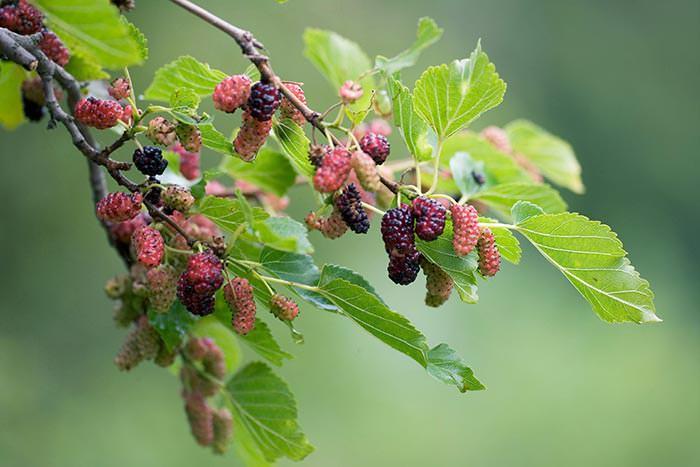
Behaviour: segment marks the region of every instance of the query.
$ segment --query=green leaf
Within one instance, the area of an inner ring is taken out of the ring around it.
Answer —
[[[106,79],[111,76],[107,73],[95,62],[79,53],[73,52],[68,63],[65,68],[66,71],[72,75],[77,81],[88,81]]]
[[[218,225],[221,228],[232,233],[236,231],[238,227],[247,222],[246,216],[241,205],[240,200],[236,199],[229,199],[210,196],[205,196],[201,201],[199,205],[198,211]],[[255,220],[262,221],[267,218],[267,214],[260,208],[255,208],[253,211]]]
[[[284,153],[290,160],[300,174],[308,177],[312,177],[315,171],[308,158],[310,141],[306,136],[302,128],[294,123],[291,119],[286,119],[275,122],[273,126],[273,133],[276,139],[279,143]]]
[[[233,446],[238,458],[242,461],[242,465],[246,467],[275,467],[274,463],[268,462],[265,458],[252,434],[243,426],[235,426],[235,434],[233,437]]]
[[[556,213],[566,211],[567,205],[557,191],[550,186],[545,184],[519,183],[508,183],[489,187],[473,195],[472,198],[482,201],[499,214],[505,217],[509,217],[513,206],[519,201],[528,201],[539,206],[547,213]]]
[[[261,253],[259,261],[268,273],[275,277],[285,280],[301,283],[311,286],[315,286],[319,283],[320,273],[311,256],[281,251],[266,247],[264,247]],[[317,307],[326,310],[336,310],[337,308],[323,296],[316,292],[296,287],[291,287],[300,297]]]
[[[226,388],[229,394],[236,426],[243,426],[252,436],[266,459],[271,462],[281,457],[286,457],[292,460],[301,460],[313,451],[313,447],[302,432],[297,420],[296,402],[286,383],[272,372],[268,366],[260,362],[252,362],[242,369],[227,383]]]
[[[428,362],[427,369],[428,373],[438,380],[448,384],[454,384],[463,393],[469,390],[482,390],[487,388],[475,377],[473,372],[449,345],[442,343],[432,349],[428,353]]]
[[[416,238],[416,245],[419,251],[431,262],[437,265],[441,268],[453,279],[455,288],[459,295],[461,300],[472,305],[478,301],[478,293],[475,272],[477,268],[477,256],[475,251],[465,256],[457,256],[452,245],[453,233],[451,221],[447,221],[443,234],[435,240],[429,242]]]
[[[307,237],[308,230],[304,225],[289,217],[285,216],[283,217],[270,217],[264,220],[255,222],[253,227],[257,234],[259,240],[263,243],[275,249],[296,253],[305,254],[313,252],[313,248]]]
[[[206,337],[211,338],[222,351],[224,355],[224,359],[228,375],[237,370],[240,365],[242,356],[236,337],[232,329],[230,319],[224,322],[220,320],[215,316],[210,315],[199,319],[194,325],[191,330],[191,334],[198,337]],[[217,307],[219,302],[223,302],[220,297],[217,297]]]
[[[215,86],[227,76],[224,72],[211,68],[208,64],[202,63],[190,56],[182,56],[156,71],[153,81],[144,93],[144,97],[150,100],[165,101],[167,102],[172,94],[176,89],[184,87],[192,89],[196,94],[203,97],[212,94]]]
[[[360,286],[351,283],[343,279],[335,279],[321,286],[321,292],[339,308],[345,315],[386,344],[410,357],[425,367],[427,360],[427,346],[425,338],[405,317],[391,310],[374,295],[370,293]]]
[[[181,111],[192,110],[196,111],[199,106],[201,99],[195,91],[187,87],[181,87],[174,90],[169,99],[169,104],[171,108],[180,110]]]
[[[519,241],[508,228],[489,226],[489,228],[494,235],[495,242],[502,257],[513,264],[519,264],[521,258],[522,252]],[[497,220],[484,217],[479,217],[479,222],[488,223],[497,223]]]
[[[542,208],[528,201],[517,201],[513,206],[511,210],[511,216],[514,223],[520,223],[533,216],[544,214]]]
[[[430,143],[430,139],[436,137],[425,121],[415,113],[413,106],[413,98],[409,89],[405,86],[394,76],[388,77],[388,84],[391,95],[393,105],[394,123],[398,128],[401,135],[411,155],[419,161],[431,160],[433,153],[433,148]]]
[[[479,43],[469,59],[457,60],[450,63],[428,68],[417,81],[413,93],[414,109],[433,129],[440,139],[445,139],[466,126],[485,112],[501,103],[506,89],[506,83],[501,79]]]
[[[387,75],[391,75],[403,69],[415,65],[422,51],[439,40],[443,34],[444,30],[438,27],[434,20],[428,17],[419,18],[416,41],[408,48],[390,59],[382,56],[377,56],[375,60],[375,68],[386,73]]]
[[[475,161],[467,152],[457,152],[450,158],[449,163],[450,170],[454,181],[462,195],[470,196],[477,192],[480,188],[473,175],[473,172],[484,173],[484,165],[483,161]]]
[[[204,146],[217,152],[229,156],[236,156],[231,140],[217,130],[212,123],[198,125],[202,138],[202,143]]]
[[[371,61],[359,45],[331,31],[307,28],[303,37],[305,45],[304,54],[330,83],[337,93],[346,80],[357,81],[361,75],[372,68]],[[365,91],[362,98],[349,107],[354,111],[359,111],[369,107],[372,91],[375,87],[374,80],[370,74],[359,81]]]
[[[189,313],[179,300],[176,300],[170,309],[167,313],[159,313],[152,310],[148,310],[148,316],[149,322],[157,331],[170,351],[179,345],[184,337],[197,320],[191,313]]]
[[[0,124],[7,129],[13,129],[20,125],[25,120],[22,101],[21,85],[27,74],[21,66],[8,62],[0,61],[0,101],[2,104],[0,107]]]
[[[547,132],[530,121],[524,120],[516,120],[505,127],[514,151],[523,155],[533,163],[544,175],[555,183],[568,188],[576,193],[583,193],[585,188],[581,179],[581,168],[572,148],[567,142]]]
[[[383,299],[382,299],[371,284],[360,274],[348,268],[333,264],[325,264],[321,271],[321,276],[318,282],[318,286],[322,286],[330,282],[335,279],[342,279],[361,287],[374,296],[383,303],[385,303]]]
[[[284,196],[289,188],[295,184],[296,175],[294,169],[288,159],[282,154],[264,146],[259,152],[257,157],[254,163],[245,162],[237,158],[228,158],[223,161],[221,168],[223,171],[233,178],[243,180],[252,184],[266,191],[271,192],[279,196]]]
[[[133,40],[137,43],[139,50],[141,58],[141,62],[146,62],[149,56],[148,41],[146,37],[134,24],[130,22],[123,16],[121,16],[121,20],[126,24],[129,30],[129,34]]]
[[[144,43],[141,35],[136,33],[136,28],[123,19],[116,8],[107,1],[83,0],[34,0],[45,14],[48,27],[56,33],[71,51],[77,53],[103,67],[111,69],[119,69],[123,67],[142,63],[145,59],[144,54]]]
[[[662,321],[656,315],[652,292],[648,282],[640,277],[627,258],[621,242],[608,226],[575,213],[533,215],[517,224],[517,230],[527,238],[543,256],[561,272],[591,305],[600,318],[609,322],[630,322],[641,323]]]
[[[242,341],[259,355],[271,363],[276,366],[282,366],[285,360],[293,359],[293,356],[282,349],[274,338],[267,324],[260,319],[256,319],[254,328],[247,334],[241,337]]]

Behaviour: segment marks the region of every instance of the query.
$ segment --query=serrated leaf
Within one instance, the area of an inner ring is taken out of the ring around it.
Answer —
[[[268,192],[272,192],[278,196],[284,196],[290,187],[294,185],[296,177],[294,169],[288,159],[282,154],[264,146],[258,153],[258,155],[254,163],[245,162],[237,158],[227,158],[222,162],[221,169],[234,179],[246,181]]]
[[[224,322],[211,315],[202,318],[197,321],[191,329],[191,335],[198,337],[204,337],[211,338],[222,351],[224,356],[224,361],[226,366],[227,374],[230,374],[237,370],[240,365],[242,356],[241,351],[231,325],[230,319]],[[220,296],[217,299],[217,306],[223,301]]]
[[[267,272],[273,276],[285,280],[292,281],[311,286],[315,286],[319,283],[320,273],[311,256],[285,252],[266,247],[261,252],[259,261]],[[305,300],[317,307],[326,310],[336,310],[337,308],[327,299],[319,293],[305,289],[292,286],[292,290]]]
[[[429,374],[435,378],[447,384],[454,384],[462,392],[486,389],[484,385],[475,377],[473,372],[449,345],[442,343],[432,349],[428,352],[428,363],[426,368]]]
[[[393,105],[394,123],[397,127],[411,155],[419,161],[431,160],[433,153],[433,146],[430,144],[431,136],[434,140],[434,134],[425,121],[415,113],[413,106],[413,98],[409,89],[400,82],[396,77],[390,76],[388,79],[388,85],[392,100]]]
[[[415,111],[430,125],[438,136],[443,140],[465,127],[483,113],[497,106],[503,99],[506,88],[505,82],[501,79],[479,43],[468,59],[458,60],[445,64],[428,68],[416,82],[413,93],[413,98]]]
[[[489,226],[489,228],[493,233],[496,245],[502,257],[513,264],[519,264],[522,255],[522,251],[518,240],[508,228],[502,227]],[[497,220],[483,217],[479,217],[479,222],[493,223],[497,223]]]
[[[230,400],[236,425],[242,425],[249,431],[266,459],[271,462],[281,457],[286,457],[292,460],[301,460],[313,451],[313,447],[302,432],[297,420],[296,402],[286,383],[272,372],[268,366],[260,362],[253,362],[242,369],[227,383],[226,389],[230,395]]]
[[[546,259],[558,269],[591,305],[600,318],[609,322],[630,322],[641,323],[662,321],[656,316],[652,292],[647,281],[642,279],[627,259],[621,242],[608,226],[575,213],[533,215],[517,224],[517,230],[525,236]]]
[[[459,189],[462,195],[471,196],[479,190],[480,186],[474,178],[473,173],[484,173],[484,165],[483,161],[476,161],[466,152],[456,152],[449,160],[449,165],[453,180]]]
[[[533,163],[541,171],[543,175],[557,184],[568,188],[576,193],[583,193],[585,188],[581,179],[581,167],[570,145],[565,141],[553,135],[528,120],[517,120],[505,126],[514,151],[523,155]]]
[[[419,251],[431,262],[437,265],[441,268],[453,279],[455,288],[457,291],[461,300],[472,305],[478,301],[477,281],[475,274],[477,267],[477,258],[475,250],[466,256],[457,256],[452,245],[453,233],[451,221],[447,221],[443,234],[435,240],[428,242],[420,239],[416,239],[416,245]]]
[[[379,295],[371,284],[360,274],[348,268],[339,265],[331,264],[325,264],[322,269],[320,278],[318,282],[319,286],[325,285],[335,279],[343,279],[351,283],[361,287],[376,297],[380,302],[385,303],[383,299]]]
[[[290,160],[297,170],[299,174],[309,177],[313,176],[315,170],[309,161],[308,156],[310,141],[306,136],[302,128],[294,123],[291,119],[285,119],[280,121],[275,122],[273,126],[273,134],[280,145],[284,153]]]
[[[519,201],[528,201],[541,207],[544,212],[549,213],[557,213],[565,211],[567,206],[557,191],[550,186],[545,184],[519,183],[508,183],[489,187],[474,194],[472,198],[482,201],[499,214],[507,218],[510,217],[512,207]]]
[[[194,324],[197,319],[190,313],[186,309],[179,300],[176,300],[167,313],[159,313],[152,310],[148,310],[148,316],[149,322],[156,330],[166,345],[169,350],[171,350],[178,346]]]
[[[137,43],[139,50],[141,58],[141,63],[146,62],[149,56],[148,41],[145,35],[134,24],[130,22],[122,15],[121,19],[127,26],[129,30],[129,34],[133,40]]]
[[[0,107],[0,124],[7,129],[13,129],[20,125],[25,120],[22,101],[21,85],[26,76],[24,69],[18,65],[10,62],[0,61],[0,101],[2,104]]]
[[[387,58],[382,56],[377,56],[375,60],[375,69],[382,71],[388,75],[391,75],[403,69],[415,65],[422,51],[439,40],[444,32],[443,28],[439,28],[433,19],[428,17],[424,17],[419,19],[415,42],[407,49],[391,58]]]
[[[513,206],[511,210],[511,216],[513,220],[516,224],[520,223],[533,216],[544,214],[542,208],[528,201],[517,201]]]
[[[206,195],[206,187],[209,182],[223,174],[220,171],[215,169],[205,170],[201,177],[197,182],[190,186],[190,192],[198,202],[200,200]],[[167,155],[171,159],[177,157],[177,164],[172,166],[169,165],[168,168],[174,171],[180,169],[180,163],[179,154],[172,153],[172,155]]]
[[[202,143],[204,146],[217,152],[229,156],[235,156],[236,154],[231,140],[216,129],[212,123],[200,124],[198,125],[202,138]]]
[[[313,248],[307,237],[308,230],[304,225],[289,217],[286,216],[282,217],[270,217],[262,221],[258,221],[254,223],[253,228],[256,232],[259,240],[263,243],[275,249],[296,253],[305,254],[313,252]]]
[[[103,70],[104,69],[90,59],[85,57],[79,53],[73,52],[68,63],[64,69],[73,76],[77,81],[88,81],[105,79],[109,78],[110,75]]]
[[[232,233],[236,231],[241,225],[247,222],[246,215],[238,199],[229,199],[211,196],[205,196],[201,201],[198,208],[198,212],[211,220],[221,228]],[[254,219],[258,221],[263,221],[267,218],[267,214],[260,208],[253,209]]]
[[[170,63],[165,65],[156,71],[153,81],[143,94],[146,99],[167,102],[172,94],[176,89],[184,87],[189,88],[202,97],[212,94],[215,86],[227,76],[224,72],[211,68],[208,64],[200,62],[190,56],[183,56]]]
[[[235,434],[233,438],[233,444],[237,457],[239,457],[245,467],[275,467],[275,464],[266,460],[256,441],[246,427],[239,425],[235,427]]]
[[[345,81],[350,80],[357,81],[362,74],[370,70],[372,66],[369,58],[358,44],[345,38],[334,32],[311,28],[307,28],[303,36],[305,46],[304,54],[330,83],[333,87],[334,91],[338,91]],[[350,106],[351,111],[361,111],[369,107],[372,91],[376,87],[372,76],[368,75],[359,81],[364,90],[363,96],[356,102]]]
[[[90,59],[100,66],[111,69],[119,69],[123,67],[142,63],[145,59],[143,51],[143,43],[141,39],[134,31],[134,26],[123,20],[115,7],[106,1],[84,0],[34,0],[45,15],[47,24],[53,32],[57,34],[70,50]]]

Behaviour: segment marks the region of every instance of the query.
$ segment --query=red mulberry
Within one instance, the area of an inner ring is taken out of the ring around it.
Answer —
[[[244,335],[251,331],[255,325],[256,306],[254,298],[253,288],[246,278],[233,278],[224,288],[224,296],[232,312],[232,325],[234,330],[239,334]]]
[[[194,204],[195,199],[188,188],[175,185],[171,185],[166,187],[161,196],[163,203],[168,207],[181,213],[185,213],[191,209]]]
[[[25,0],[20,0],[11,2],[1,2],[4,6],[0,8],[0,27],[6,28],[18,34],[25,35],[33,34],[39,32],[43,27],[43,14],[37,9]]]
[[[248,109],[252,117],[260,121],[265,121],[270,120],[279,106],[281,101],[281,96],[279,91],[273,84],[259,81],[252,86],[249,98],[247,103]]]
[[[62,67],[66,65],[70,58],[70,53],[61,40],[51,31],[45,31],[39,43],[39,46],[42,51],[50,59]]]
[[[464,256],[470,253],[474,248],[479,240],[480,232],[478,222],[478,212],[472,205],[461,205],[453,204],[450,209],[451,210],[453,226],[453,249],[458,256]]]
[[[343,84],[339,90],[339,96],[343,102],[347,104],[351,104],[355,102],[361,98],[364,92],[362,87],[360,84],[350,80],[348,80]]]
[[[426,305],[433,307],[437,307],[443,304],[449,297],[453,288],[454,283],[452,279],[443,269],[424,258],[422,258],[420,264],[426,277],[426,288],[427,290],[425,300]]]
[[[192,392],[184,394],[185,404],[185,409],[191,432],[197,443],[203,446],[207,446],[211,445],[214,439],[213,420],[212,410],[208,405],[203,395],[197,392]]]
[[[106,129],[115,126],[119,120],[123,118],[124,108],[118,102],[109,100],[102,100],[91,97],[80,99],[76,105],[74,111],[75,118],[81,123],[87,126],[99,129]]]
[[[154,267],[160,264],[163,258],[164,252],[164,241],[159,231],[151,227],[146,226],[140,228],[134,232],[132,239],[132,244],[134,248],[138,262],[147,267]]]
[[[215,453],[222,454],[226,452],[231,442],[233,433],[233,421],[231,412],[225,408],[221,408],[213,412],[213,423],[214,437],[212,447]]]
[[[234,75],[226,78],[216,86],[212,96],[213,102],[216,109],[224,112],[231,113],[246,104],[249,98],[251,91],[251,80],[245,75]]]
[[[211,251],[207,251],[191,255],[188,261],[187,267],[178,280],[177,289],[177,296],[186,308],[193,314],[202,316],[210,314],[213,312],[215,301],[214,294],[220,288],[224,281],[223,274],[223,266],[220,260]]]
[[[141,193],[128,194],[121,192],[112,192],[97,202],[96,208],[98,217],[102,220],[113,222],[122,222],[133,218],[139,214],[143,199]]]
[[[367,214],[363,206],[361,197],[355,185],[351,183],[336,197],[335,204],[343,220],[354,233],[365,233],[369,230],[370,224]]]
[[[180,171],[184,178],[191,181],[198,179],[201,175],[200,162],[200,154],[197,152],[188,152],[181,144],[177,144],[171,149],[180,156]]]
[[[419,268],[419,262],[421,255],[415,247],[413,227],[414,219],[412,209],[405,204],[400,207],[391,209],[386,212],[382,219],[381,226],[382,237],[385,245],[385,249],[389,255],[388,273],[391,280],[400,285],[406,285],[411,283],[416,279]]]
[[[177,136],[175,130],[175,125],[163,117],[158,116],[149,121],[148,128],[146,132],[146,136],[155,143],[167,147],[173,145],[177,140]]]
[[[481,235],[477,244],[477,249],[479,256],[479,260],[478,269],[481,275],[485,277],[490,277],[495,275],[499,271],[500,267],[501,256],[495,241],[494,236],[490,229],[485,228],[481,230]]]
[[[108,92],[110,96],[116,100],[126,99],[130,96],[131,88],[129,81],[125,77],[120,77],[113,80],[108,88]]]
[[[351,165],[362,187],[366,190],[374,192],[379,190],[381,186],[381,183],[378,171],[375,163],[371,157],[363,152],[359,150],[352,153]]]
[[[136,168],[143,174],[149,176],[155,176],[160,175],[164,172],[168,165],[168,161],[163,157],[161,149],[155,146],[145,146],[141,149],[136,149],[133,154],[133,161]]]
[[[183,148],[187,151],[197,153],[201,150],[202,142],[201,131],[195,126],[182,123],[178,123],[175,129],[176,134],[179,141]]]
[[[426,241],[432,241],[438,238],[444,230],[446,218],[446,210],[444,206],[436,200],[421,196],[413,200],[413,213],[416,221],[415,226],[415,231],[418,237]]]
[[[346,148],[342,147],[337,147],[324,157],[313,178],[313,183],[316,190],[322,193],[330,193],[340,189],[350,173],[351,167],[350,163],[351,157]]]
[[[290,298],[275,293],[270,300],[270,311],[279,319],[283,321],[291,321],[295,319],[299,312],[298,304]]]
[[[116,223],[110,226],[110,232],[114,239],[118,242],[125,244],[129,243],[134,232],[139,228],[148,225],[150,222],[150,216],[142,212],[133,218],[122,222]]]
[[[272,120],[259,120],[253,117],[251,112],[247,111],[243,113],[242,125],[233,143],[236,151],[244,161],[252,161],[255,157],[258,151],[264,144],[272,127]]]
[[[141,315],[135,325],[127,335],[120,351],[115,359],[115,363],[119,369],[127,371],[138,365],[141,361],[154,358],[158,351],[160,343],[160,339],[156,330],[149,324],[148,319],[145,315]]]
[[[295,107],[290,100],[283,96],[282,99],[280,109],[282,118],[289,118],[291,119],[300,126],[302,126],[306,123],[306,119],[301,111]],[[299,84],[291,83],[286,83],[286,86],[292,94],[298,98],[302,103],[306,104],[306,98],[303,90]]]
[[[148,271],[146,276],[149,294],[149,301],[151,306],[156,312],[163,313],[168,312],[176,298],[176,289],[178,276],[175,268],[169,265],[161,265]]]
[[[359,143],[362,151],[369,155],[374,160],[376,164],[380,165],[384,163],[390,153],[390,145],[386,137],[380,134],[369,132],[363,136]]]

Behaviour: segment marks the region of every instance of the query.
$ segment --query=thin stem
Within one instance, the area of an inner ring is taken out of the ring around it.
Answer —
[[[280,279],[273,277],[260,275],[258,276],[261,280],[269,282],[277,283],[289,286],[317,292],[320,291],[320,288],[315,286],[311,286],[293,281],[286,280]]]
[[[431,198],[438,198],[447,199],[453,203],[454,204],[458,204],[458,202],[452,197],[446,194],[433,194],[428,196]]]
[[[518,230],[518,227],[514,225],[496,222],[486,222],[484,223],[479,223],[480,228],[481,227],[490,228],[505,228],[511,230]]]
[[[375,213],[382,216],[386,213],[385,212],[368,203],[362,202],[362,206],[366,209]]]
[[[430,195],[434,193],[437,187],[439,179],[439,166],[442,148],[442,143],[443,145],[442,139],[438,139],[436,150],[436,154],[434,159],[433,170],[434,171],[433,176],[433,180],[430,189],[425,194]]]

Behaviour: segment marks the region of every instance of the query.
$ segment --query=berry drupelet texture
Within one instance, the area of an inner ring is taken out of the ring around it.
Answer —
[[[256,306],[252,287],[246,279],[237,277],[231,280],[224,288],[224,297],[232,313],[232,325],[234,330],[240,335],[244,335],[250,332],[255,326]]]
[[[177,137],[175,130],[175,125],[163,117],[158,116],[149,121],[148,128],[146,132],[146,135],[153,143],[168,147],[176,143]]]
[[[162,150],[155,146],[145,146],[141,149],[137,149],[134,151],[132,159],[135,166],[142,174],[149,176],[155,176],[160,175],[164,172],[168,165],[168,161],[163,157]]]
[[[426,294],[425,301],[426,305],[433,307],[438,307],[448,300],[454,285],[452,278],[442,269],[438,266],[424,258],[422,258],[420,262],[421,267],[426,277]]]
[[[362,204],[361,196],[358,190],[354,184],[350,182],[335,199],[335,205],[340,213],[343,220],[352,231],[356,233],[363,234],[368,232],[370,224],[367,214]]]
[[[215,301],[214,295],[223,283],[223,264],[210,250],[190,256],[185,270],[178,279],[177,290],[177,296],[186,308],[193,314],[202,316],[213,313]]]
[[[272,127],[272,120],[260,120],[253,117],[251,111],[245,111],[243,114],[242,125],[233,143],[236,151],[243,161],[252,161],[261,147],[263,146],[269,134]]]
[[[185,404],[185,410],[192,434],[199,445],[204,446],[208,446],[212,444],[214,439],[213,420],[213,415],[212,410],[208,405],[203,394],[196,392],[188,392],[184,394]]]
[[[51,31],[45,31],[39,43],[39,46],[42,51],[50,59],[62,67],[68,64],[70,57],[70,53],[61,40]]]
[[[99,129],[106,129],[117,125],[118,121],[123,118],[124,113],[124,109],[118,102],[109,100],[101,100],[93,97],[90,97],[79,100],[74,109],[74,117],[81,123],[87,126]]]
[[[126,99],[130,96],[131,88],[129,81],[125,77],[120,77],[113,80],[108,88],[108,92],[110,96],[116,100]]]
[[[350,173],[351,167],[351,156],[347,149],[343,147],[337,147],[323,158],[313,178],[313,183],[316,190],[322,193],[330,193],[340,189]]]
[[[195,198],[191,193],[189,189],[181,186],[171,185],[166,187],[161,196],[162,202],[169,208],[183,213],[187,213],[191,209],[195,202]]]
[[[176,299],[176,291],[178,275],[174,267],[169,265],[161,265],[149,270],[146,275],[148,291],[149,293],[148,298],[152,309],[159,313],[167,313]]]
[[[264,121],[270,120],[281,103],[281,98],[279,90],[273,84],[259,81],[252,86],[247,104],[251,116],[257,120]]]
[[[183,148],[187,151],[197,153],[201,150],[202,142],[202,138],[200,130],[196,126],[185,124],[180,122],[176,125],[175,130],[178,139]]]
[[[389,263],[388,268],[389,278],[394,282],[401,285],[407,285],[413,282],[417,277],[421,255],[415,247],[413,227],[414,219],[411,207],[402,204],[402,206],[388,210],[382,218],[381,227],[382,236],[385,245],[385,249],[389,255]]]
[[[97,216],[102,220],[113,222],[119,222],[126,221],[133,218],[139,214],[143,199],[140,193],[129,194],[121,192],[114,192],[107,195],[99,201],[96,206]]]
[[[444,206],[436,200],[421,196],[415,199],[412,206],[414,216],[416,221],[415,226],[416,235],[423,240],[428,241],[432,241],[438,238],[444,230],[446,218],[446,210]]]
[[[347,232],[348,228],[347,224],[344,222],[340,213],[337,208],[327,217],[321,217],[312,212],[307,215],[305,219],[306,224],[309,230],[318,230],[325,237],[329,239],[335,239],[340,237]]]
[[[4,2],[5,7],[0,8],[0,27],[6,28],[18,34],[24,35],[28,35],[36,33],[42,30],[44,17],[41,12],[25,0],[19,0],[15,2]]]
[[[483,228],[477,244],[477,250],[479,255],[478,270],[482,276],[487,277],[495,276],[500,269],[501,256],[495,241],[495,237],[489,228]]]
[[[295,319],[299,312],[298,304],[292,299],[279,294],[275,294],[271,297],[270,304],[270,310],[273,314],[275,316],[282,321],[291,321]]]
[[[453,249],[458,256],[464,256],[470,253],[475,247],[478,241],[480,235],[480,231],[478,223],[478,212],[472,205],[461,205],[453,204],[450,208],[452,216],[453,230]]]
[[[137,261],[147,267],[154,267],[160,264],[164,255],[164,241],[159,231],[149,226],[144,226],[135,231],[132,237],[132,243]]]
[[[362,187],[366,190],[373,192],[378,191],[381,187],[380,177],[375,162],[370,156],[359,150],[352,153],[351,165]]]
[[[292,102],[283,95],[280,108],[281,117],[291,119],[300,126],[302,126],[307,122],[302,112],[294,106]],[[286,83],[286,86],[293,95],[299,99],[302,103],[306,104],[306,98],[303,90],[300,84],[292,83]]]
[[[216,86],[212,96],[213,102],[216,109],[224,112],[231,113],[246,104],[251,94],[251,80],[245,75],[234,75],[226,78]]]
[[[364,135],[360,141],[360,148],[374,160],[376,164],[380,165],[385,162],[390,153],[390,145],[386,137],[380,134],[369,132]]]

